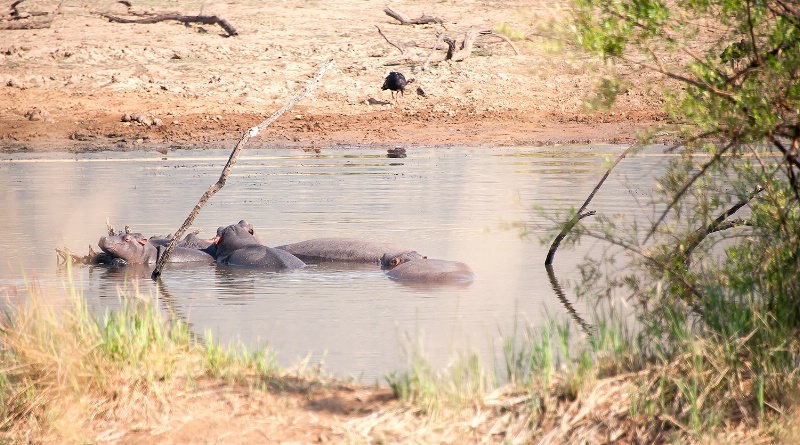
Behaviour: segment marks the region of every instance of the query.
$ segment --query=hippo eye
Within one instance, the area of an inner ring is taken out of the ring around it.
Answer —
[[[123,241],[128,242],[130,242],[132,239],[133,238],[129,235],[127,234],[122,237]]]

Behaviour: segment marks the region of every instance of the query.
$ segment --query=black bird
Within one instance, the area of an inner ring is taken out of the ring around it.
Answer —
[[[398,72],[390,72],[387,76],[381,88],[383,90],[391,89],[392,98],[394,98],[394,92],[399,91],[402,97],[404,94],[404,90],[406,86],[407,82],[403,74]]]

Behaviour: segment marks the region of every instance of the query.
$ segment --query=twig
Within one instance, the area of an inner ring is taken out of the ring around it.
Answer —
[[[694,183],[697,180],[705,174],[708,169],[721,159],[722,155],[737,144],[739,141],[733,140],[719,152],[715,153],[711,160],[702,166],[698,172],[685,183],[681,189],[675,195],[672,200],[664,210],[658,219],[651,225],[651,229],[645,237],[643,243],[646,243],[655,233],[658,227],[668,214]]]
[[[156,266],[150,277],[154,280],[159,278],[162,269],[177,244],[185,232],[191,225],[205,203],[218,191],[225,185],[227,178],[237,159],[238,153],[251,137],[255,137],[258,133],[271,124],[312,91],[322,77],[333,66],[333,59],[328,59],[322,67],[304,89],[295,94],[290,101],[266,120],[244,132],[232,152],[222,172],[218,181],[210,186],[200,199],[181,227],[176,231],[172,239],[158,259]]]
[[[512,41],[506,36],[502,34],[494,33],[491,34],[494,35],[507,42],[511,47],[515,54],[515,55],[519,55],[520,53]]]
[[[166,14],[140,19],[129,19],[118,17],[104,13],[99,14],[112,22],[123,23],[133,23],[150,24],[170,20],[178,21],[184,23],[198,23],[210,25],[217,24],[223,28],[227,32],[229,36],[236,36],[238,33],[233,26],[225,20],[220,18],[216,15],[212,16],[199,15],[195,16],[188,16],[177,14]]]
[[[422,67],[422,71],[427,71],[429,64],[434,53],[438,48],[438,47],[443,41],[445,37],[445,33],[441,33],[438,37],[437,41],[431,50]]]
[[[618,156],[591,193],[572,219],[567,223],[559,234],[554,240],[549,250],[546,258],[545,265],[551,265],[553,261],[555,253],[560,243],[563,239],[579,220],[583,218],[594,214],[595,212],[591,212],[583,213],[584,211],[591,201],[596,193],[618,163],[630,153],[638,145],[630,145],[623,153]]]
[[[375,25],[380,35],[391,45],[398,49],[401,53],[401,54],[405,54],[404,50],[400,46],[388,39],[388,38],[377,25]]]

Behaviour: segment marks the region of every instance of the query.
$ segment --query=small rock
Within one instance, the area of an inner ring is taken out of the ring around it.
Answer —
[[[161,126],[163,123],[161,119],[159,118],[152,118],[152,126]]]

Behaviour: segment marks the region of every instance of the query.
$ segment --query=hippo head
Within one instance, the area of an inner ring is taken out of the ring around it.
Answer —
[[[411,251],[397,255],[385,254],[380,259],[381,268],[386,270],[391,269],[403,263],[419,259],[425,259],[428,257],[422,255],[415,251]]]
[[[257,237],[255,236],[251,225],[242,220],[237,224],[217,228],[217,233],[215,238],[217,259],[220,262],[222,262],[235,251],[242,248],[253,245],[261,245]]]
[[[125,233],[127,234],[112,235],[101,237],[98,244],[102,251],[114,258],[119,258],[131,264],[146,264],[152,261],[155,256],[155,249],[144,236],[138,233]]]

